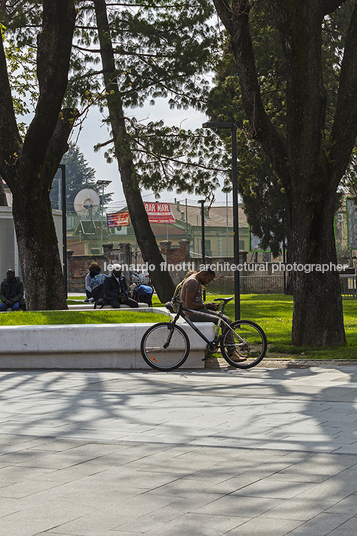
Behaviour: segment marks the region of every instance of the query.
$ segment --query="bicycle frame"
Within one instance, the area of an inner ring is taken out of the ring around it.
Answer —
[[[181,302],[179,308],[173,321],[171,322],[174,326],[180,317],[184,319],[201,338],[209,345],[213,345],[214,348],[217,348],[217,343],[219,338],[218,334],[221,326],[221,323],[232,332],[233,336],[238,337],[240,341],[244,341],[239,336],[223,318],[223,314],[225,306],[224,301],[222,304],[221,310],[218,314],[213,314],[205,312],[201,312],[198,310],[193,310],[185,308]],[[184,312],[190,312],[204,316],[210,316],[216,320],[218,315],[219,320],[216,325],[215,334],[213,340],[209,340],[189,318]],[[165,348],[169,345],[171,337],[170,333],[168,339],[164,346]]]

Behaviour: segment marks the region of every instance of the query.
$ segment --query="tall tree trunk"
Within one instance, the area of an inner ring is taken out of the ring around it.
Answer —
[[[21,167],[16,182],[13,186],[13,214],[23,277],[26,291],[27,310],[40,310],[67,309],[64,279],[58,245],[58,239],[56,233],[49,194],[52,180],[57,170],[63,155],[68,149],[67,140],[72,129],[76,111],[71,109],[63,109],[58,120],[50,141],[45,160],[39,175],[30,181],[31,165],[28,169]],[[36,183],[36,179],[43,184],[42,188],[36,188],[30,185]],[[22,187],[25,182],[29,183],[27,187]],[[25,172],[25,176],[20,175]]]
[[[292,4],[278,0],[273,6],[286,60],[287,78],[287,112],[286,131],[288,146],[289,172],[283,178],[287,193],[292,236],[291,245],[291,254],[294,265],[294,307],[292,333],[292,343],[296,345],[320,345],[324,346],[343,345],[346,341],[343,323],[343,313],[333,227],[336,190],[339,181],[324,149],[324,135],[326,108],[326,93],[323,85],[322,68],[322,23],[324,15],[324,3],[319,0]]]
[[[73,111],[60,110],[68,79],[69,61],[76,14],[72,0],[44,0],[42,30],[38,37],[37,72],[40,93],[34,117],[29,127],[23,143],[17,128],[2,42],[0,48],[0,172],[13,193],[13,211],[16,234],[28,308],[32,310],[45,309],[62,309],[67,307],[62,270],[49,196],[52,181],[62,156],[67,149],[67,139],[73,124]]]
[[[57,238],[52,213],[52,209],[48,194],[45,189],[42,193],[25,191],[14,189],[13,194],[13,211],[19,254],[26,293],[27,309],[34,310],[67,309],[63,275],[57,242]]]
[[[326,346],[343,345],[346,341],[343,326],[343,320],[342,303],[336,253],[333,223],[334,215],[335,192],[325,190],[321,195],[320,200],[313,203],[307,203],[305,199],[295,201],[292,208],[292,241],[291,248],[293,255],[291,265],[294,269],[293,273],[294,287],[294,301],[292,343],[297,346],[307,345],[312,346],[319,345]]]
[[[134,164],[131,153],[129,138],[126,129],[122,102],[116,78],[116,73],[113,49],[107,15],[105,0],[93,0],[95,8],[100,43],[105,85],[108,91],[107,97],[110,121],[114,140],[115,151],[124,192],[131,220],[139,247],[141,251],[144,261],[151,265],[149,272],[157,293],[162,303],[172,298],[175,286],[170,275],[167,271],[162,271],[160,266],[164,261],[156,242],[155,236],[151,228],[143,203],[139,187],[137,183]]]

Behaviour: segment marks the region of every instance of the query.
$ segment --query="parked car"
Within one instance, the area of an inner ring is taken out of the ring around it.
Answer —
[[[147,271],[130,271],[130,283],[143,284],[150,285],[150,277]]]

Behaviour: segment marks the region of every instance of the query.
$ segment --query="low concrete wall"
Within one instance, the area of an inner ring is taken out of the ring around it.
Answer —
[[[115,311],[126,309],[130,309],[133,311],[137,311],[138,309],[143,310],[146,312],[156,312],[155,308],[151,307],[145,303],[138,303],[138,308],[131,308],[130,306],[123,304],[118,308],[114,309],[111,305],[104,305],[103,307],[99,306],[98,308],[94,309],[94,303],[84,303],[82,304],[78,304],[68,305],[68,310],[84,311],[91,310],[101,311],[102,310],[117,310]]]
[[[142,336],[153,323],[133,324],[47,325],[43,326],[16,326],[0,327],[0,370],[7,369],[140,369],[149,368],[144,361],[140,352],[140,344]],[[179,325],[184,328],[190,338],[191,352],[183,368],[204,368],[205,364],[203,360],[206,344],[187,324],[183,323]],[[199,327],[208,339],[212,339],[214,335],[214,323],[200,323]]]

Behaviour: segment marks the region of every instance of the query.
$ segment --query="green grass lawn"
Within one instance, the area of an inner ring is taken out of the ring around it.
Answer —
[[[0,325],[4,326],[25,325],[37,325],[90,324],[94,323],[98,324],[105,323],[154,323],[169,320],[166,315],[154,313],[147,313],[138,311],[122,310],[99,310],[97,311],[53,311],[31,312],[29,311],[4,313],[0,314]]]
[[[315,358],[320,359],[324,358],[329,359],[357,359],[357,301],[353,300],[343,300],[344,317],[347,345],[343,347],[323,348],[299,347],[295,347],[290,344],[291,338],[292,315],[293,311],[293,301],[292,297],[281,294],[249,295],[241,295],[241,318],[255,321],[263,328],[267,336],[269,347],[268,354],[277,356],[281,355],[313,359]],[[234,300],[227,305],[226,311],[231,318],[234,318]],[[208,299],[214,299],[214,295],[208,295]]]

